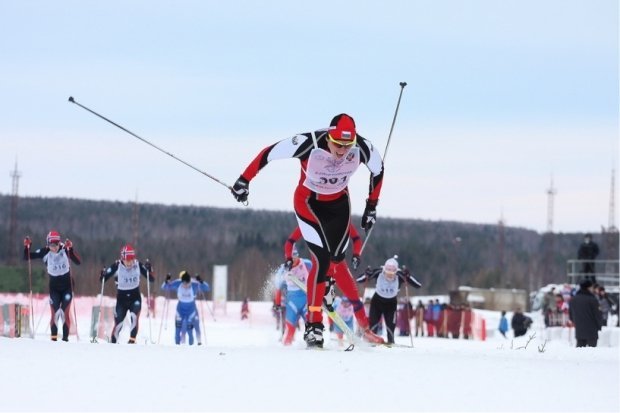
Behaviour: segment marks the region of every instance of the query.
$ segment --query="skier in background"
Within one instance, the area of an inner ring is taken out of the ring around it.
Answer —
[[[389,258],[382,267],[372,269],[368,267],[364,274],[360,275],[356,280],[359,283],[372,279],[376,279],[376,290],[371,300],[370,309],[370,325],[372,330],[377,332],[381,322],[381,316],[383,316],[387,331],[388,340],[388,344],[394,344],[394,331],[396,322],[397,296],[402,283],[406,282],[417,288],[421,288],[421,283],[414,278],[407,269],[400,271],[396,255],[394,258]]]
[[[181,336],[187,334],[189,345],[194,345],[194,340],[193,330],[196,328],[198,346],[202,344],[200,334],[199,320],[196,302],[196,297],[199,291],[206,292],[210,291],[209,285],[197,276],[196,280],[192,280],[188,271],[183,270],[179,274],[179,279],[172,281],[170,276],[167,276],[161,287],[163,291],[173,291],[177,293],[178,302],[176,310],[175,321],[175,342],[177,345],[181,344]]]
[[[334,266],[345,258],[351,213],[348,184],[350,178],[362,163],[370,170],[369,190],[361,225],[364,230],[369,231],[376,221],[376,211],[383,179],[383,162],[380,154],[371,142],[357,134],[355,122],[348,114],[339,114],[333,118],[328,128],[296,135],[266,147],[252,160],[239,177],[231,189],[232,194],[238,202],[247,202],[250,181],[272,160],[295,158],[300,161],[300,179],[294,195],[294,209],[301,231],[310,251],[313,266],[307,283],[308,311],[304,339],[309,347],[323,347],[323,323],[322,302],[330,306],[334,291],[328,291],[328,275]],[[377,340],[376,336],[365,334],[366,340]]]
[[[278,289],[286,289],[285,319],[286,318],[284,333],[282,341],[284,345],[291,345],[293,341],[295,332],[297,330],[300,318],[305,321],[305,315],[307,311],[307,297],[305,292],[301,289],[292,281],[287,277],[294,277],[306,284],[312,265],[311,261],[307,259],[300,259],[298,249],[293,247],[292,255],[292,261],[289,269],[287,264],[282,265],[278,274],[277,279]],[[277,306],[281,306],[281,302],[276,302]]]
[[[73,297],[70,267],[70,260],[77,265],[80,265],[81,259],[74,250],[72,242],[67,238],[62,245],[60,234],[56,231],[52,230],[47,234],[46,241],[46,246],[39,248],[34,251],[31,250],[32,243],[28,235],[24,240],[24,260],[40,258],[46,265],[49,277],[49,295],[51,315],[50,325],[51,337],[51,341],[57,341],[58,337],[58,324],[62,324],[62,341],[68,341],[71,323],[69,310]]]
[[[330,267],[331,271],[328,275],[328,281],[331,288],[335,284],[352,305],[357,324],[361,331],[367,341],[377,343],[384,343],[383,339],[370,330],[370,325],[364,305],[359,295],[357,287],[354,279],[344,258],[342,261],[335,263]],[[349,222],[349,238],[353,245],[353,252],[351,262],[353,269],[357,269],[361,260],[361,252],[363,243],[359,234],[352,222]],[[284,249],[285,255],[285,267],[289,265],[291,261],[291,255],[295,244],[301,237],[301,231],[298,225],[292,232],[285,243]],[[333,324],[331,319],[329,319],[331,332]],[[332,292],[327,291],[328,294]]]
[[[340,316],[345,323],[351,331],[354,331],[354,316],[355,312],[352,303],[347,297],[343,297],[339,300],[335,300],[335,310]],[[334,332],[336,335],[338,340],[339,346],[342,346],[343,344],[344,331],[334,322]]]
[[[128,344],[135,344],[139,326],[139,318],[141,310],[142,298],[140,291],[140,276],[146,277],[150,283],[155,281],[154,273],[150,262],[142,263],[136,259],[136,251],[129,243],[121,248],[120,259],[108,267],[103,269],[100,276],[100,282],[109,280],[113,276],[115,277],[117,286],[117,300],[114,313],[115,323],[112,332],[111,343],[117,343],[117,342],[123,323],[128,311],[130,316],[131,326],[130,336]]]

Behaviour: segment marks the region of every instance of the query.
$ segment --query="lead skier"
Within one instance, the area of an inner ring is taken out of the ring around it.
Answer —
[[[376,221],[376,211],[383,179],[383,162],[380,154],[370,141],[357,134],[355,120],[345,113],[334,116],[328,128],[295,135],[266,147],[250,163],[236,181],[230,191],[238,202],[246,202],[249,194],[249,182],[272,160],[295,158],[299,160],[301,165],[299,182],[294,194],[294,211],[303,236],[310,250],[313,267],[307,282],[308,310],[304,339],[309,346],[322,347],[324,342],[322,304],[325,296],[326,304],[331,305],[333,294],[325,294],[328,287],[327,276],[333,266],[343,260],[348,242],[351,211],[348,186],[349,180],[361,164],[365,164],[370,171],[369,190],[361,225],[364,230],[369,231]],[[365,334],[366,339],[375,341],[375,337]]]

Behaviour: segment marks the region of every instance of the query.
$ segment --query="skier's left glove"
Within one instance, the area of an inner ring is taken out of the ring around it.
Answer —
[[[357,270],[361,261],[361,257],[358,255],[353,255],[351,261],[352,266],[353,270]]]
[[[374,200],[366,199],[366,206],[362,218],[361,227],[368,233],[376,222],[377,213],[376,211],[376,207],[378,203],[378,200]]]

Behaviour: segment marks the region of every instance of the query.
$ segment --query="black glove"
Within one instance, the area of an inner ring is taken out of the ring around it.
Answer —
[[[358,267],[361,261],[361,257],[358,255],[353,255],[351,262],[353,270],[356,270]]]
[[[169,273],[167,273],[165,280],[166,284],[167,283],[171,281],[171,274]]]
[[[376,208],[378,201],[374,201],[367,198],[365,209],[362,218],[361,227],[368,233],[376,221]]]
[[[408,277],[409,277],[410,273],[409,269],[405,266],[403,264],[402,269],[402,274],[405,278]]]
[[[284,264],[284,266],[285,270],[290,271],[292,268],[293,262],[292,258],[287,258]]]
[[[365,271],[365,275],[370,276],[372,273],[373,272],[371,267],[369,266],[368,265]]]
[[[103,268],[100,274],[99,280],[101,283],[104,279],[106,274],[106,268]]]
[[[249,181],[242,176],[240,176],[232,187],[231,192],[235,198],[239,202],[246,202],[248,198],[249,192]]]
[[[145,269],[150,273],[152,272],[152,266],[149,260],[150,259],[146,259],[146,261],[144,265]]]
[[[202,283],[202,278],[201,280],[200,274],[197,274],[195,277],[196,281],[199,281],[197,282]]]
[[[323,298],[323,302],[329,311],[334,311],[333,304],[335,297],[335,290],[334,285],[336,280],[331,277],[327,279],[326,284],[325,294]]]

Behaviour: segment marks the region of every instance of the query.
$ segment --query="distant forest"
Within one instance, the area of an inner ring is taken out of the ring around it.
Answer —
[[[28,267],[22,256],[24,235],[32,236],[33,247],[44,246],[46,233],[51,229],[58,230],[63,238],[70,238],[83,261],[82,265],[73,267],[77,295],[96,295],[100,289],[98,277],[101,269],[118,259],[121,246],[128,242],[135,245],[140,260],[151,259],[158,278],[152,290],[156,294],[161,294],[159,286],[169,271],[175,278],[182,269],[201,274],[211,284],[213,265],[228,265],[228,296],[230,300],[239,300],[245,297],[255,300],[269,299],[267,287],[271,272],[283,262],[283,243],[297,224],[293,213],[251,209],[227,209],[191,206],[171,206],[58,198],[25,197],[18,200],[16,227],[12,232],[10,226],[11,196],[0,194],[0,291],[28,292]],[[396,253],[400,264],[408,266],[424,286],[418,294],[445,294],[461,285],[474,287],[516,288],[530,291],[552,282],[566,282],[566,260],[575,258],[584,233],[541,234],[531,230],[503,226],[388,218],[380,216],[366,247],[357,273],[361,273],[367,265],[378,266]],[[602,249],[600,259],[617,259],[618,234],[593,233],[594,239]],[[47,279],[43,265],[40,260],[32,264],[34,292],[47,292]],[[304,241],[298,246],[302,256],[308,256]],[[114,287],[106,286],[106,295],[115,295]],[[359,229],[360,216],[354,216],[353,221]]]

